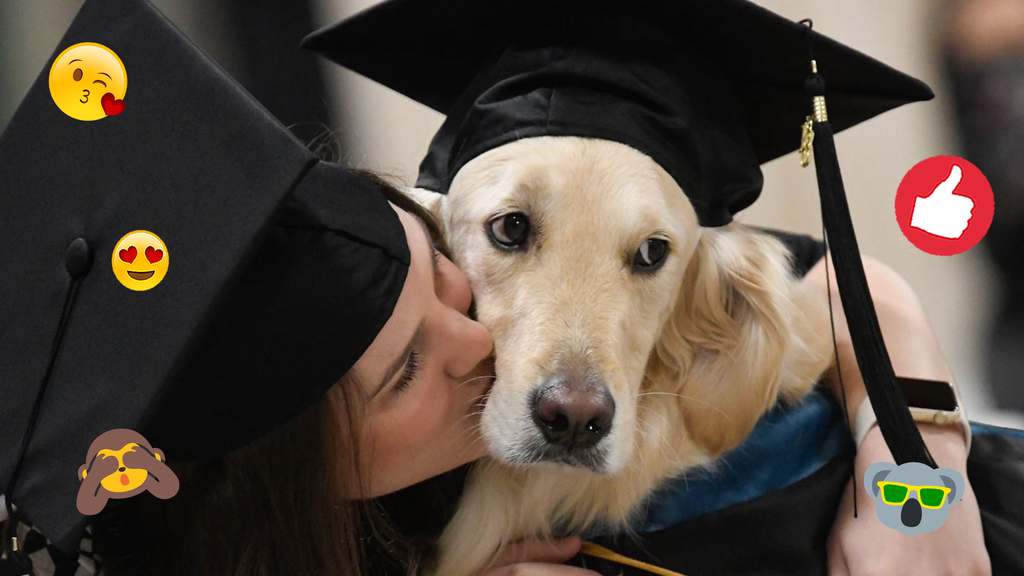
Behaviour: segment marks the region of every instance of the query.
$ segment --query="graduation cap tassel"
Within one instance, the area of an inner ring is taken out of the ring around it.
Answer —
[[[0,559],[0,576],[20,576],[32,574],[32,563],[29,557],[18,550],[17,529],[17,513],[13,508],[13,496],[38,418],[44,396],[49,383],[64,336],[81,284],[81,280],[91,265],[92,255],[87,243],[83,238],[76,238],[69,246],[65,262],[70,281],[66,292],[58,326],[51,348],[48,364],[34,400],[27,427],[23,435],[15,466],[4,490],[6,511],[8,515],[4,537],[10,536],[10,548],[5,558]]]
[[[812,73],[807,78],[806,87],[813,104],[813,115],[810,119],[811,140],[825,229],[827,233],[828,249],[832,253],[841,297],[851,334],[856,358],[881,432],[897,464],[919,462],[936,466],[911,416],[906,402],[896,385],[896,377],[882,335],[862,264],[846,197],[825,100],[825,81],[818,72],[811,42],[811,20],[804,20]]]
[[[2,558],[0,558],[0,576],[30,576],[34,575],[32,562],[26,554],[19,550],[18,543],[16,536],[11,536],[10,541],[11,550]],[[7,522],[10,523],[13,519],[9,517]]]

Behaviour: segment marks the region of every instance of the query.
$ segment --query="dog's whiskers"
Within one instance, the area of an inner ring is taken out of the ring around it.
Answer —
[[[671,449],[673,458],[672,462],[676,462],[682,465],[682,464],[688,460],[681,457],[678,449],[678,445],[670,439],[665,438],[662,442],[658,442],[663,455],[666,447]],[[651,411],[657,413],[653,408],[638,403],[637,408]],[[645,425],[648,423],[638,414],[637,417],[638,421]]]
[[[444,432],[447,433],[460,424],[467,418],[471,418],[482,413],[479,411],[473,411],[465,415],[464,415],[450,425]],[[478,423],[469,429],[479,426],[481,425]]]
[[[469,383],[477,380],[486,379],[492,379],[496,380],[498,378],[493,375],[484,375],[480,376],[477,376],[466,380],[456,385],[455,390]]]
[[[457,457],[461,459],[462,455],[467,451],[475,447],[478,442],[482,442],[482,436],[478,436],[473,439],[470,443],[466,445],[457,453]]]
[[[484,442],[483,436],[479,432],[482,427],[482,423],[478,422],[465,431],[467,434],[473,437],[472,441],[467,444],[457,453],[457,457],[461,458],[462,454],[467,451],[476,446],[478,442]],[[472,414],[462,417],[456,424],[465,418],[474,415]],[[454,423],[452,427],[455,427]]]
[[[672,396],[695,402],[713,409],[719,413],[728,420],[732,420],[731,417],[719,408],[709,403],[696,398],[676,393],[664,392],[645,392],[636,394],[636,397],[651,395],[663,395]]]

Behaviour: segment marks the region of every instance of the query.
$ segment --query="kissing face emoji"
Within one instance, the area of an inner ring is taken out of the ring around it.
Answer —
[[[49,88],[54,102],[67,116],[84,121],[91,121],[118,114],[125,109],[124,98],[127,86],[127,77],[125,68],[119,57],[112,50],[102,45],[88,42],[73,45],[65,50],[55,59],[49,74]]]
[[[160,238],[150,232],[142,230],[136,230],[122,237],[115,247],[112,256],[112,268],[115,276],[121,284],[132,290],[143,291],[151,289],[162,281],[167,272],[169,259],[166,247]]]

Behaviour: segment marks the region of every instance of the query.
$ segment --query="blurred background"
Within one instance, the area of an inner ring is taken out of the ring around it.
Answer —
[[[761,0],[757,3],[795,20],[811,16],[817,30],[926,81],[937,94],[933,101],[899,109],[839,134],[837,144],[860,248],[898,271],[918,293],[958,383],[970,418],[988,423],[1024,428],[1024,28],[1024,3],[1020,0],[869,0],[825,4],[811,0]],[[443,117],[366,79],[297,49],[303,35],[373,4],[375,0],[152,0],[155,5],[310,146],[336,141],[336,156],[352,165],[379,171],[402,183],[413,184],[418,165]],[[968,252],[952,257],[931,256],[915,248],[902,235],[892,212],[896,190],[904,174],[921,159],[943,154],[959,155],[980,167],[995,192],[995,218],[986,239]],[[0,128],[4,127],[40,71],[47,67],[59,40],[84,0],[0,0]],[[765,165],[765,191],[755,205],[741,214],[740,221],[820,236],[822,225],[813,169],[801,170],[795,153]]]

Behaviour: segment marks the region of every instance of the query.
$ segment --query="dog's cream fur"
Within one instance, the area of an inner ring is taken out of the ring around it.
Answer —
[[[437,215],[446,231],[456,264],[468,274],[475,296],[478,318],[494,333],[497,378],[481,418],[483,434],[492,456],[474,466],[456,515],[443,534],[435,573],[447,576],[473,575],[509,542],[527,536],[544,538],[579,531],[599,521],[624,531],[640,503],[659,483],[712,460],[744,440],[760,417],[780,398],[792,402],[807,393],[833,360],[823,297],[809,292],[790,274],[787,250],[778,240],[737,223],[718,228],[700,228],[692,205],[672,178],[646,155],[619,143],[572,137],[538,137],[515,141],[477,156],[458,172],[446,197],[418,189],[411,193]],[[599,442],[604,450],[603,468],[597,471],[550,462],[525,463],[524,446],[540,438],[529,414],[528,394],[555,371],[571,364],[597,372],[616,402],[612,430]],[[510,253],[494,248],[485,231],[489,220],[512,211],[527,214],[533,227],[526,252]],[[663,266],[654,275],[631,272],[628,258],[651,236],[668,240],[670,250]]]

